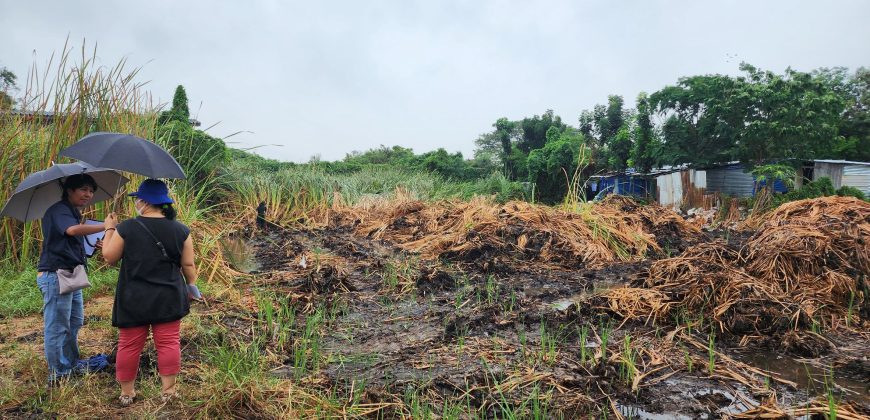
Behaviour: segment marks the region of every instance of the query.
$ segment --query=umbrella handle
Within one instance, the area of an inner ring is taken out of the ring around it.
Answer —
[[[115,190],[116,195],[112,201],[111,205],[110,212],[115,212],[118,199],[117,195],[119,192],[123,177],[119,177],[118,180],[118,184]]]

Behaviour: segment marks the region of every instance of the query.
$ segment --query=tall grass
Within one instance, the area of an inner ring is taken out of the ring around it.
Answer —
[[[59,54],[51,56],[43,68],[34,63],[27,75],[25,87],[17,108],[21,113],[0,113],[0,189],[0,198],[5,203],[21,180],[31,173],[48,168],[52,162],[61,162],[58,152],[92,131],[111,131],[129,133],[147,137],[153,131],[156,115],[149,94],[142,89],[143,83],[136,80],[139,69],[128,69],[124,59],[111,67],[99,65],[95,49],[89,50],[84,43],[78,52],[67,42]],[[20,268],[31,264],[38,253],[41,237],[39,223],[23,223],[4,217],[0,222],[0,262]],[[90,211],[93,216],[100,217],[104,215],[108,203],[101,203]]]
[[[234,212],[247,214],[249,219],[254,219],[254,210],[262,200],[267,204],[267,219],[277,224],[288,224],[311,221],[312,214],[335,205],[348,205],[363,204],[376,200],[390,200],[399,195],[409,199],[426,201],[455,198],[467,199],[477,195],[493,196],[496,200],[502,202],[526,197],[523,188],[519,183],[509,181],[502,175],[497,173],[476,181],[459,183],[444,179],[435,174],[396,168],[366,167],[352,173],[331,173],[316,165],[302,165],[285,168],[278,171],[267,171],[250,162],[235,161],[222,170],[223,182],[233,196]]]

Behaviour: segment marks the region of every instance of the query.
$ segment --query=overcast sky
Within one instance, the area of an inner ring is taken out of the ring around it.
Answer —
[[[170,101],[176,85],[185,85],[193,114],[206,127],[219,122],[209,133],[218,136],[247,131],[228,140],[234,148],[268,145],[257,149],[258,154],[283,160],[306,161],[315,154],[327,160],[341,159],[348,152],[386,145],[410,146],[418,153],[442,147],[471,157],[477,135],[489,131],[496,118],[520,119],[552,109],[566,122],[575,126],[580,112],[606,100],[607,94],[622,94],[630,106],[639,91],[652,92],[687,75],[714,73],[737,74],[740,61],[779,72],[789,66],[799,70],[839,66],[870,66],[870,1],[717,1],[569,1],[248,1],[34,1],[0,0],[0,63],[23,78],[32,62],[44,65],[52,52],[61,50],[68,35],[74,45],[97,43],[100,62],[110,67],[126,56],[131,67],[143,66],[140,76],[157,100]]]

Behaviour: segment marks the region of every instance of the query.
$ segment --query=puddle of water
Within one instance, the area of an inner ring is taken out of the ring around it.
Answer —
[[[689,392],[690,395],[697,400],[699,400],[706,396],[714,397],[718,396],[730,402],[718,410],[718,413],[730,415],[737,415],[761,404],[760,402],[743,393],[738,390],[736,395],[728,391],[719,389],[714,390],[710,389],[694,392]]]
[[[870,383],[863,382],[847,377],[835,369],[805,362],[786,356],[761,353],[753,353],[740,356],[740,360],[764,371],[772,373],[779,377],[796,383],[799,390],[810,396],[821,396],[826,394],[826,381],[830,386],[832,382],[836,394],[864,405],[870,404]]]
[[[244,273],[250,273],[259,270],[260,266],[256,259],[252,248],[243,238],[230,238],[221,241],[221,248],[225,259],[234,269]]]
[[[625,286],[625,284],[620,282],[600,282],[594,284],[594,288],[590,290],[585,290],[582,292],[568,297],[559,299],[551,303],[550,306],[559,311],[563,311],[569,308],[573,305],[584,301],[588,298],[596,294],[619,287]]]
[[[630,405],[624,405],[617,403],[616,406],[622,416],[627,419],[634,420],[671,420],[675,419],[684,420],[691,420],[691,417],[676,413],[665,413],[661,414],[648,412],[636,406]]]

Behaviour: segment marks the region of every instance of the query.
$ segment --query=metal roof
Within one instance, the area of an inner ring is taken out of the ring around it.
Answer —
[[[866,165],[870,166],[870,162],[849,161],[845,160],[818,159],[816,159],[812,161],[814,162],[829,163],[833,164],[837,164],[860,165]]]

